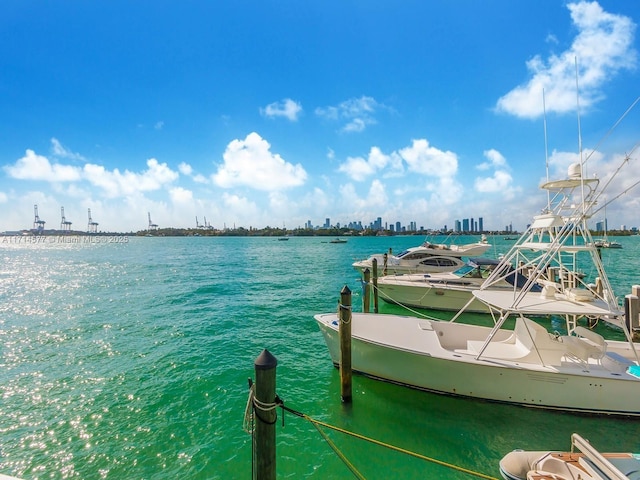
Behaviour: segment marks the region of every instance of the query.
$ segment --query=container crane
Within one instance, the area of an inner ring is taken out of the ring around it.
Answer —
[[[156,230],[158,229],[158,225],[152,222],[150,212],[148,212],[148,230]]]
[[[98,223],[93,221],[91,215],[91,211],[89,207],[88,209],[88,222],[87,231],[90,233],[97,233],[97,228],[99,224]]]
[[[44,230],[45,222],[45,221],[40,219],[38,213],[38,208],[37,203],[34,207],[34,213],[35,215],[33,227],[35,231],[36,230],[40,233]]]
[[[64,231],[70,231],[71,229],[72,222],[66,220],[64,211],[64,207],[61,207],[61,230]]]

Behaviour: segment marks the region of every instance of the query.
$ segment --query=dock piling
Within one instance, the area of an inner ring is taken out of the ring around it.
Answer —
[[[339,311],[339,332],[340,354],[340,365],[341,397],[343,403],[351,403],[352,399],[352,375],[351,338],[352,302],[350,289],[345,285],[341,291]]]
[[[378,263],[376,258],[374,258],[372,262],[373,274],[373,280],[372,278],[373,286],[374,311],[374,313],[378,313],[378,290],[377,286],[378,274]]]
[[[363,301],[362,299],[363,305],[363,313],[369,313],[370,309],[370,300],[371,286],[370,282],[371,278],[371,273],[369,269],[370,268],[366,268],[363,273]]]
[[[277,360],[266,348],[256,359],[254,363],[256,380],[255,385],[254,414],[256,419],[255,434],[255,446],[256,476],[257,480],[276,480],[276,454],[275,425],[277,416],[276,411],[276,372]]]

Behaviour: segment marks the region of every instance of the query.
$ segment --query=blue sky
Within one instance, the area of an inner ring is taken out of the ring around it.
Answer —
[[[299,227],[309,220],[315,225],[353,221],[414,222],[426,228],[453,227],[455,219],[483,217],[486,229],[500,229],[509,223],[521,230],[544,205],[546,196],[537,188],[546,176],[546,155],[552,178],[563,177],[569,164],[592,152],[587,171],[606,180],[618,168],[625,154],[634,151],[625,169],[608,187],[611,198],[640,180],[636,147],[640,139],[640,107],[634,108],[610,131],[640,94],[639,41],[640,3],[633,1],[574,2],[525,0],[382,1],[152,1],[96,0],[92,2],[8,0],[0,8],[0,231],[32,228],[34,203],[48,228],[59,228],[62,206],[73,229],[86,230],[88,207],[102,231],[135,231],[147,228],[147,212],[160,227],[193,227],[205,218],[214,227]],[[638,191],[631,191],[606,208],[610,228],[640,226]],[[545,149],[543,89],[547,132]],[[576,62],[580,100],[576,94]]]

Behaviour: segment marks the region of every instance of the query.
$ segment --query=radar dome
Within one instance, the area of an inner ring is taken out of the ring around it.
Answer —
[[[570,179],[580,179],[581,177],[581,167],[579,163],[572,163],[568,168],[568,175]]]

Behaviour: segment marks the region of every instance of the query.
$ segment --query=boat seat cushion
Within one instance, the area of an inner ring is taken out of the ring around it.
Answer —
[[[487,346],[482,355],[489,357],[507,360],[515,360],[525,363],[538,363],[542,360],[543,364],[550,365],[560,365],[562,356],[566,353],[566,346],[552,337],[543,326],[527,318],[518,318],[514,329],[515,339],[509,338],[503,341],[494,341]],[[478,354],[485,342],[468,340],[467,345],[468,351]]]
[[[606,343],[603,337],[597,333],[587,329],[581,326],[577,326],[574,330],[575,336],[563,336],[562,341],[567,347],[568,353],[586,362],[589,358],[602,359],[606,353]]]
[[[531,352],[521,344],[502,342],[490,342],[481,355],[488,357],[497,358],[508,360],[513,360],[522,358],[526,356]],[[467,350],[472,353],[479,354],[486,340],[467,340]]]

